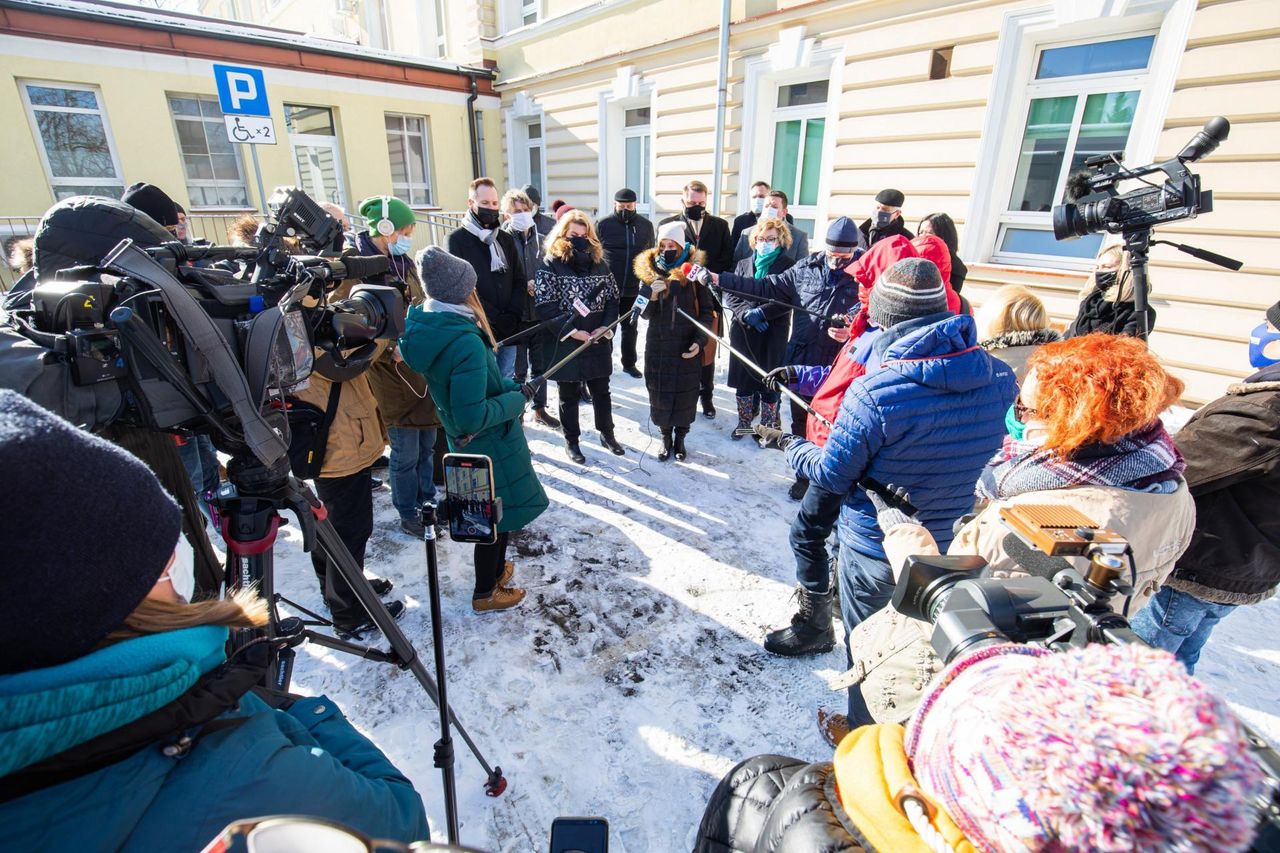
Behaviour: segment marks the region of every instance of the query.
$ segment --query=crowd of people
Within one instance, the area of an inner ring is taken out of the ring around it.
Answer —
[[[689,181],[679,213],[651,224],[627,187],[600,220],[558,199],[545,214],[536,187],[508,190],[483,177],[470,183],[466,215],[444,245],[413,253],[414,209],[393,195],[370,196],[342,219],[345,253],[386,256],[408,306],[404,333],[357,375],[315,373],[297,399],[325,413],[328,432],[313,483],[342,542],[363,569],[382,465],[404,534],[425,536],[420,508],[435,503],[443,450],[488,456],[503,509],[495,541],[474,546],[474,612],[508,611],[524,601],[509,544],[548,507],[525,434],[532,427],[560,433],[568,460],[585,466],[580,409],[589,404],[600,447],[619,457],[629,452],[616,436],[610,383],[615,367],[644,382],[663,460],[685,461],[696,417],[713,418],[718,343],[726,343],[738,442],[748,436],[791,474],[797,613],[763,640],[768,653],[796,657],[831,651],[840,621],[848,666],[845,713],[818,712],[819,726],[836,751],[830,763],[764,755],[744,761],[720,783],[698,831],[697,851],[816,849],[887,850],[1248,849],[1262,774],[1232,713],[1191,675],[1212,629],[1235,608],[1268,599],[1280,585],[1280,302],[1251,331],[1251,374],[1171,436],[1160,419],[1185,389],[1146,348],[1124,250],[1104,248],[1072,322],[1060,329],[1030,289],[1006,285],[970,303],[955,221],[938,212],[907,229],[902,191],[878,192],[864,220],[836,217],[813,252],[782,191],[756,181],[746,210],[730,222],[708,212],[706,184]],[[406,843],[428,835],[421,797],[326,698],[264,700],[252,691],[265,666],[251,650],[226,656],[228,629],[262,626],[266,608],[250,593],[198,601],[180,509],[140,461],[8,392],[0,392],[0,458],[7,478],[0,518],[14,561],[0,661],[0,816],[24,849],[55,849],[88,825],[116,848],[196,849],[244,811],[313,814]],[[1073,507],[1132,546],[1131,592],[1112,601],[1149,647],[1094,646],[1065,653],[1011,644],[987,646],[945,665],[929,643],[931,627],[888,606],[907,557],[926,554],[979,555],[984,577],[1050,576],[1066,563],[1032,551],[1001,523],[1001,511],[1021,503]],[[336,567],[318,552],[312,562],[335,629],[363,638],[377,629]],[[200,510],[212,518],[221,472],[208,437],[175,440]],[[187,240],[185,213],[157,186],[136,184],[122,199],[177,239]],[[50,517],[78,494],[104,509],[68,535],[35,536],[17,520]],[[251,216],[229,229],[231,243],[250,244],[258,222]],[[249,780],[257,793],[250,809],[230,789]],[[206,804],[194,821],[185,800],[195,790]],[[389,597],[392,582],[372,577],[375,592]]]

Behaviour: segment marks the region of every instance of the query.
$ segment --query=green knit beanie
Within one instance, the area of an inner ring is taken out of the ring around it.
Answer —
[[[414,213],[408,205],[394,196],[372,196],[360,202],[358,209],[359,214],[365,218],[368,232],[372,235],[376,235],[380,233],[377,227],[378,222],[384,218],[389,219],[394,227],[392,230],[398,230],[415,222],[416,218]]]

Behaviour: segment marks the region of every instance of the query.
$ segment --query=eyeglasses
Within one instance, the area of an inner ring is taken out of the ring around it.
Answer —
[[[1016,419],[1022,423],[1026,423],[1028,415],[1033,416],[1038,414],[1035,409],[1027,407],[1023,402],[1019,393],[1014,402],[1014,414]]]

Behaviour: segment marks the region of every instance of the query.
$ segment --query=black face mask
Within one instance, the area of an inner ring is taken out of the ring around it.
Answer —
[[[662,259],[669,267],[677,262],[683,253],[679,250],[666,250],[662,252]]]
[[[636,217],[636,211],[629,209],[623,209],[619,211],[621,219],[625,223],[632,223]]]
[[[693,221],[697,221],[701,219],[705,210],[705,205],[691,205],[685,207],[684,212],[686,219]]]
[[[569,238],[573,249],[573,262],[575,266],[584,267],[590,263],[591,259],[591,245],[587,238],[579,236]]]
[[[475,210],[475,217],[480,225],[484,228],[489,229],[495,228],[499,222],[499,211],[489,208],[477,207]]]
[[[872,221],[872,227],[878,230],[886,228],[892,220],[892,213],[878,210],[873,214]]]

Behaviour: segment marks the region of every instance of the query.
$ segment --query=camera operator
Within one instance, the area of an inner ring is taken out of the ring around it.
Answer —
[[[1081,300],[1076,318],[1065,333],[1068,338],[1096,332],[1140,336],[1143,331],[1142,318],[1136,311],[1133,277],[1131,272],[1128,254],[1120,244],[1113,244],[1103,249],[1098,255],[1095,270],[1087,280],[1079,295]],[[1148,329],[1154,329],[1156,317],[1154,308],[1147,306]]]
[[[0,636],[0,818],[7,850],[198,850],[233,819],[264,813],[306,814],[346,823],[372,835],[410,841],[427,837],[428,827],[421,799],[410,783],[371,742],[357,732],[327,697],[299,698],[277,711],[249,690],[262,681],[268,663],[259,644],[227,659],[228,628],[255,628],[267,622],[266,605],[252,590],[232,598],[187,604],[170,580],[180,541],[178,508],[141,461],[9,391],[0,391],[0,540],[6,553]],[[94,507],[65,524],[67,505]]]
[[[887,724],[858,728],[841,741],[830,762],[813,763],[777,755],[761,755],[739,763],[722,780],[712,796],[698,830],[694,853],[837,850],[852,853],[966,853],[1059,853],[1063,851],[1247,851],[1255,831],[1255,800],[1265,789],[1264,774],[1226,703],[1185,672],[1168,653],[1138,645],[1092,645],[1057,653],[1033,646],[1002,644],[980,648],[958,658],[932,686],[906,726]]]
[[[1027,374],[1008,421],[1013,434],[983,472],[977,484],[978,498],[991,502],[959,530],[946,553],[975,554],[989,562],[991,577],[1008,577],[1023,573],[1018,566],[1050,576],[1064,563],[1031,550],[1000,521],[999,508],[1017,504],[1048,504],[1074,507],[1102,527],[1122,535],[1132,546],[1136,577],[1125,576],[1135,590],[1127,611],[1134,614],[1161,584],[1191,540],[1196,512],[1182,473],[1186,467],[1158,416],[1182,394],[1182,382],[1168,374],[1140,340],[1128,337],[1097,334],[1041,346],[1029,360]],[[856,627],[849,636],[850,655],[862,681],[851,688],[865,700],[867,713],[850,718],[851,725],[877,721],[898,722],[911,713],[926,684],[941,665],[929,642],[930,625],[887,608]],[[886,552],[896,574],[908,556],[939,553],[933,536],[922,525],[891,508],[877,513]],[[1117,597],[1115,607],[1124,607],[1124,599]]]

